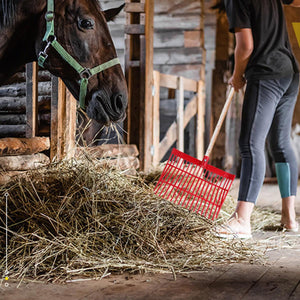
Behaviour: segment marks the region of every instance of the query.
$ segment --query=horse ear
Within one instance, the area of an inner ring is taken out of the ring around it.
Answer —
[[[125,5],[126,4],[122,4],[122,5],[116,8],[114,8],[103,11],[105,17],[107,22],[112,21],[115,19],[115,18],[123,8]]]

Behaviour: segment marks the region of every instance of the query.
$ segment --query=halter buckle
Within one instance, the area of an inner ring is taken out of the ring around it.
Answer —
[[[80,77],[80,78],[84,79],[88,79],[93,76],[92,75],[92,74],[89,68],[85,68],[84,70],[79,73]]]
[[[47,22],[50,22],[54,20],[54,12],[52,11],[48,11],[47,13],[46,11],[45,18]]]

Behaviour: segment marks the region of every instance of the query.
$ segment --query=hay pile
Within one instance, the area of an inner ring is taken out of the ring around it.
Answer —
[[[97,166],[94,161],[73,161],[58,163],[30,173],[25,177],[18,179],[0,188],[0,248],[1,254],[0,268],[5,271],[5,230],[5,208],[4,193],[9,192],[8,203],[9,233],[8,266],[10,276],[15,278],[34,277],[35,279],[59,282],[78,276],[102,277],[112,272],[121,272],[125,271],[182,272],[206,268],[218,263],[237,261],[253,261],[261,258],[258,253],[239,240],[227,242],[214,237],[212,224],[199,216],[184,210],[155,196],[151,187],[147,185],[142,177],[130,177],[122,175],[117,171]]]

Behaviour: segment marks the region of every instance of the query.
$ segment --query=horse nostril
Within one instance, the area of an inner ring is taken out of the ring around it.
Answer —
[[[124,108],[123,102],[123,98],[122,94],[118,94],[115,98],[114,104],[116,111],[118,111],[122,112]]]

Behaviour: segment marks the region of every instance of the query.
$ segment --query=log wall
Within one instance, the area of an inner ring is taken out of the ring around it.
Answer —
[[[0,138],[7,137],[25,137],[26,133],[26,82],[25,69],[21,72],[17,73],[14,77],[10,79],[9,84],[0,87]],[[50,74],[45,71],[39,71],[39,84],[38,88],[39,92],[38,103],[39,111],[38,122],[40,130],[39,130],[38,134],[44,136],[49,136],[50,132],[50,112],[51,90]]]

